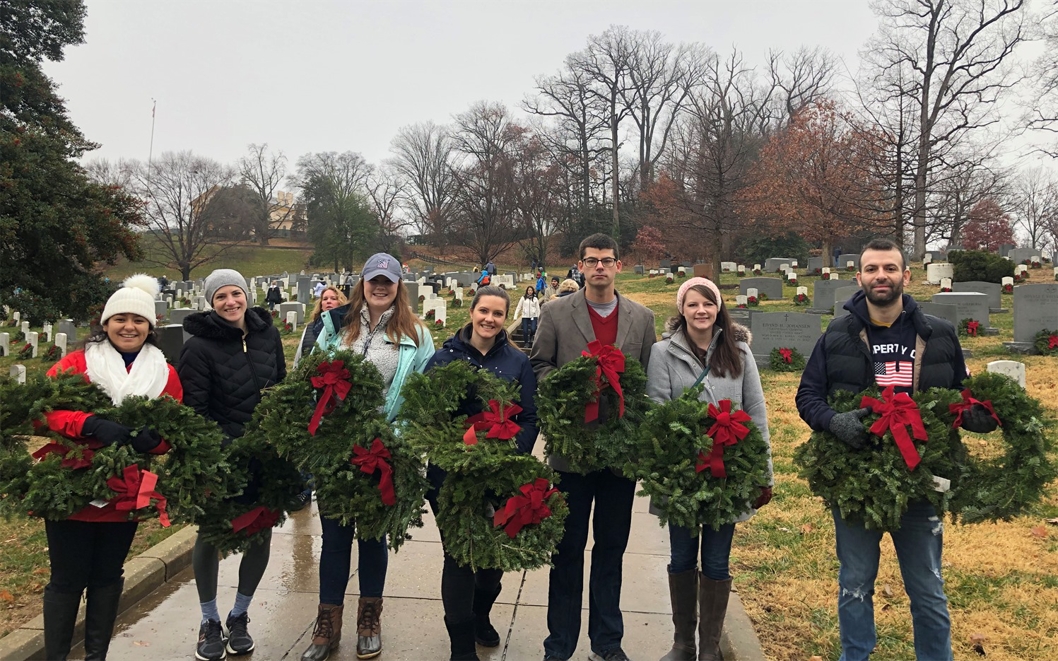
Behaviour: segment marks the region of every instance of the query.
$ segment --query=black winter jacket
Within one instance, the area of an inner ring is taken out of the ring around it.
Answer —
[[[241,331],[225,322],[214,312],[196,313],[185,317],[183,328],[193,336],[183,345],[178,371],[184,390],[184,402],[200,414],[217,422],[225,434],[232,438],[240,437],[261,397],[261,390],[274,385],[286,378],[286,366],[280,335],[267,311],[259,307],[252,307],[246,313],[247,335],[243,338]]]
[[[860,290],[843,306],[851,313],[833,320],[817,342],[804,370],[796,396],[796,406],[801,417],[813,430],[826,431],[835,412],[826,399],[839,389],[858,393],[875,383],[874,361],[864,335],[869,320],[865,294]],[[903,299],[903,314],[907,315],[916,332],[915,391],[926,390],[933,387],[960,389],[967,372],[962,351],[955,328],[949,321],[923,313],[911,296],[904,294]]]

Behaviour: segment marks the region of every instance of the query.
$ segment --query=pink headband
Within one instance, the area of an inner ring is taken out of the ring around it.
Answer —
[[[718,309],[722,307],[723,303],[721,294],[716,284],[710,280],[702,277],[693,277],[682,283],[677,294],[677,309],[679,314],[683,314],[683,305],[685,296],[688,290],[692,287],[698,285],[704,286],[712,291],[716,299]]]

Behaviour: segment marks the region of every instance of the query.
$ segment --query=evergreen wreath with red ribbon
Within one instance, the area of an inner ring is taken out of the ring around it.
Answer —
[[[803,371],[806,365],[806,360],[803,354],[795,348],[778,347],[772,349],[769,355],[769,365],[772,370],[782,372],[799,372]]]
[[[654,407],[646,416],[635,457],[625,468],[626,474],[642,482],[640,495],[649,495],[653,506],[660,510],[662,523],[696,529],[704,525],[717,529],[749,511],[761,488],[770,485],[768,473],[768,447],[760,431],[745,412],[738,408],[729,400],[722,400],[716,405],[698,400],[704,387],[698,386],[679,397]]]
[[[1042,355],[1058,355],[1058,330],[1051,330],[1045,329],[1037,333],[1034,340],[1035,349]]]

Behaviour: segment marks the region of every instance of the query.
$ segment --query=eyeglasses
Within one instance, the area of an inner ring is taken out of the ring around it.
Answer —
[[[594,268],[601,263],[604,267],[609,268],[614,266],[617,260],[612,257],[608,257],[600,259],[592,257],[588,257],[581,260],[584,265],[589,268]]]

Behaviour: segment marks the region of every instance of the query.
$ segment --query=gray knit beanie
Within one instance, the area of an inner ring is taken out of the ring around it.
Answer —
[[[204,280],[204,286],[207,303],[211,306],[213,305],[213,298],[217,291],[223,287],[231,285],[239,287],[243,291],[244,295],[248,298],[247,286],[245,278],[237,271],[232,269],[216,269]]]

